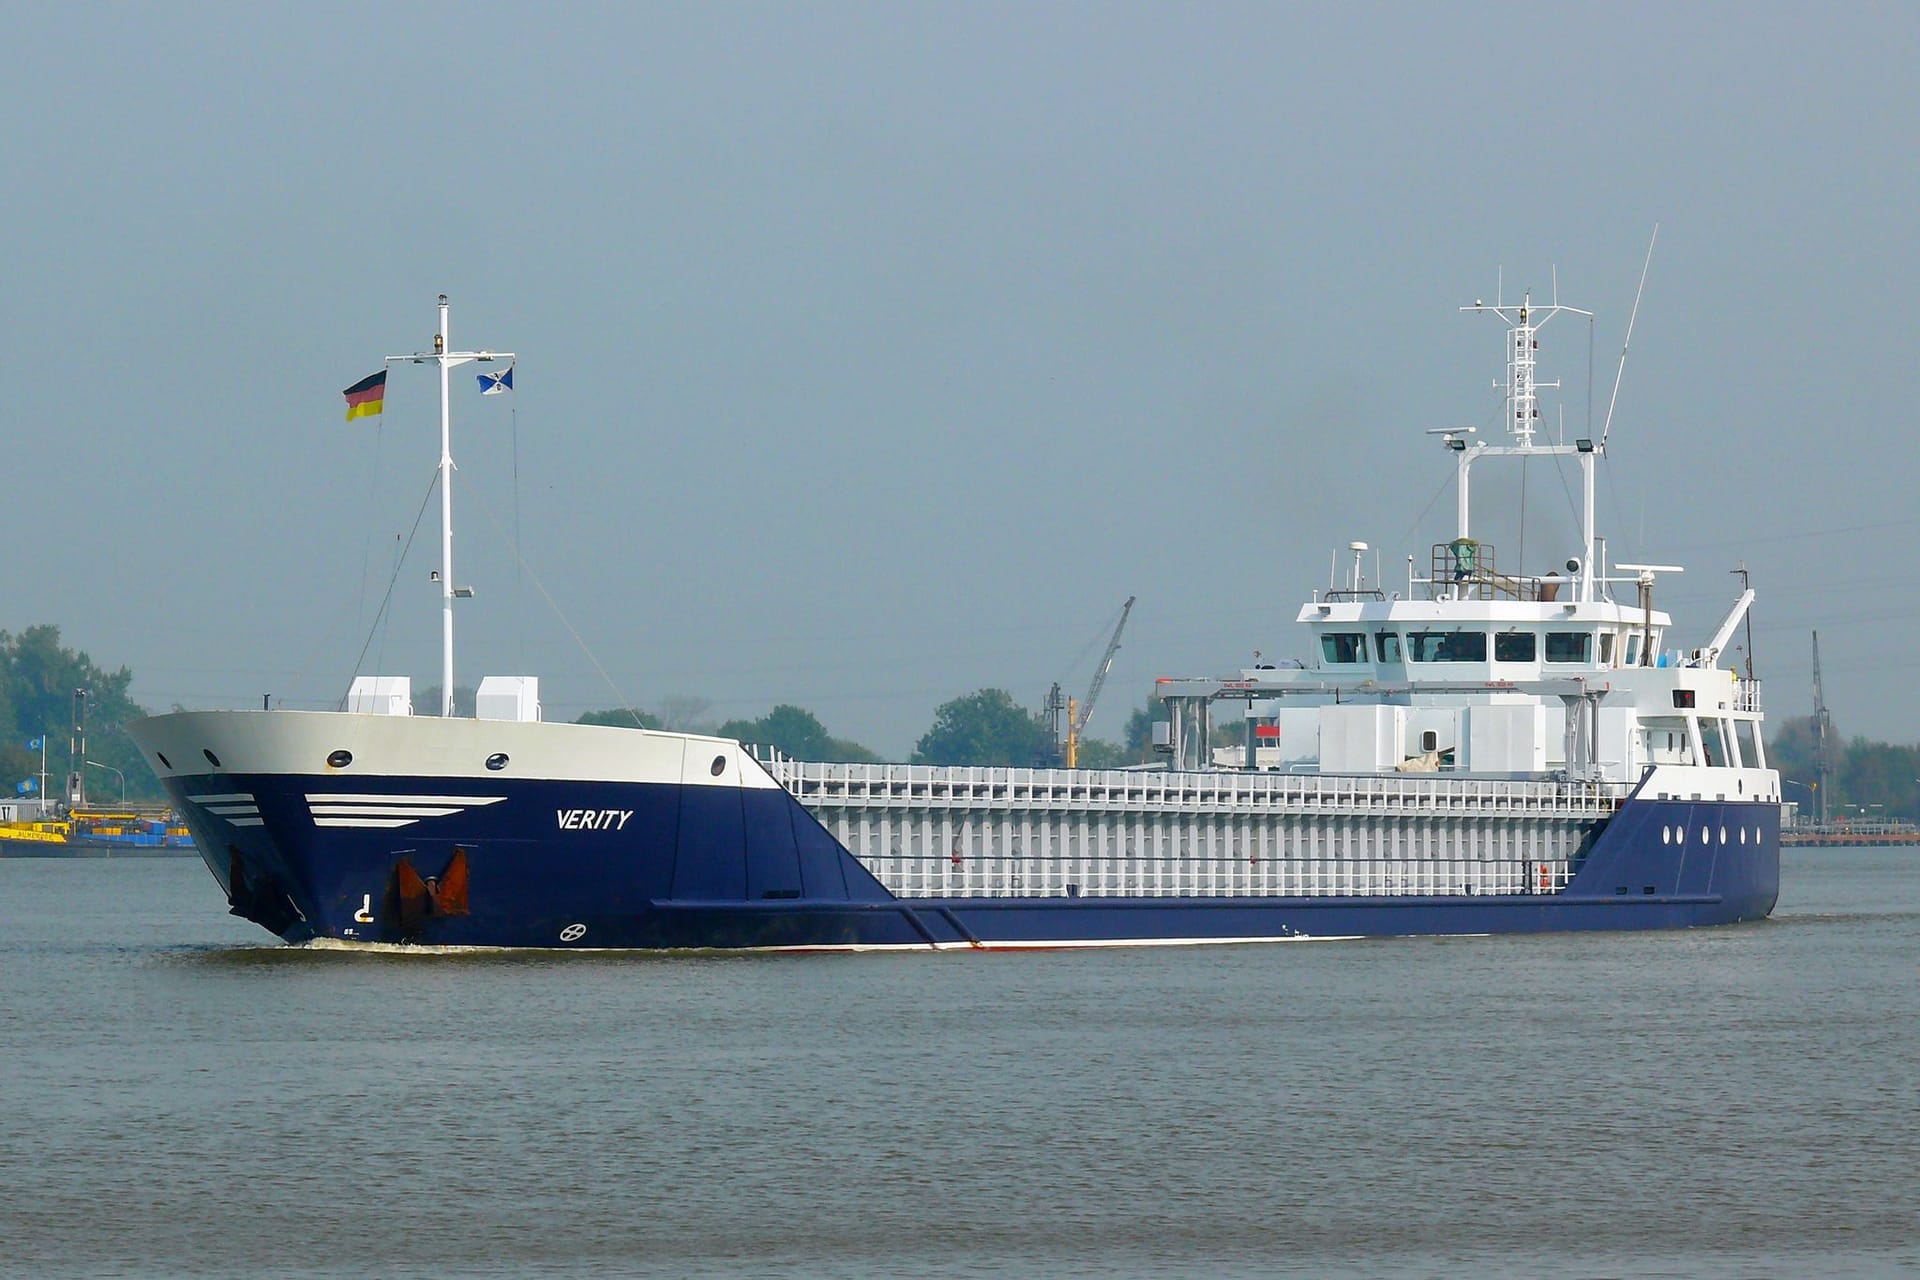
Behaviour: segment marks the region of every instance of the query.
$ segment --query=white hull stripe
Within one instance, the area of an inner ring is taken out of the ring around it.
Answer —
[[[445,816],[462,812],[464,807],[435,807],[389,804],[381,805],[327,804],[312,804],[309,809],[316,818],[323,816],[336,817],[363,816],[407,817],[412,818]]]
[[[397,812],[416,805],[486,806],[504,801],[505,796],[420,795],[309,793],[304,796],[310,805],[345,804],[362,804],[383,806]]]
[[[414,818],[315,818],[316,827],[341,828],[396,828],[410,825],[419,820]]]
[[[504,796],[402,795],[307,793],[305,797],[316,827],[393,829],[413,824],[424,818],[440,817],[458,814],[471,807],[484,807],[504,801]]]
[[[264,825],[254,796],[248,793],[222,793],[187,796],[188,801],[206,806],[208,812],[223,819],[231,825],[248,827]]]

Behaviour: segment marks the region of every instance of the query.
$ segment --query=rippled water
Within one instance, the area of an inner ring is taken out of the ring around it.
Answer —
[[[831,956],[395,956],[285,949],[223,912],[217,889],[196,861],[0,861],[0,1275],[1330,1276],[1427,1275],[1883,1276],[1920,1271],[1920,850],[1788,850],[1781,907],[1772,922],[1696,933],[1328,943],[1105,952]]]

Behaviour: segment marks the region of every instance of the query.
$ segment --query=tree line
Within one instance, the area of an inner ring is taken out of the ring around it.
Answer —
[[[1042,713],[1023,707],[1005,689],[985,688],[953,699],[936,708],[933,723],[916,743],[909,764],[1042,766],[1059,764],[1060,749]],[[576,723],[702,732],[772,748],[797,759],[842,762],[879,762],[883,757],[861,744],[833,736],[810,710],[780,703],[762,717],[713,722],[703,716],[704,705],[693,699],[677,699],[657,712],[633,708],[592,711],[577,718]],[[1152,761],[1151,711],[1144,707],[1132,712],[1120,742],[1086,738],[1077,747],[1081,767],[1106,768]]]
[[[1829,817],[1864,816],[1875,820],[1920,819],[1920,746],[1888,744],[1857,736],[1849,740],[1832,742],[1832,778],[1827,802]],[[1817,731],[1814,716],[1784,719],[1768,734],[1766,745],[1769,764],[1781,773],[1784,799],[1799,804],[1802,815],[1811,818],[1818,813]]]

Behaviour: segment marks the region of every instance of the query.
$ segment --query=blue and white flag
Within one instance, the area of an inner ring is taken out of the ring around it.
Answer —
[[[510,364],[506,369],[497,373],[483,373],[476,376],[482,395],[492,395],[513,390],[513,368]]]
[[[44,745],[44,737],[36,737],[27,741],[26,748],[30,750],[36,750],[41,749]]]

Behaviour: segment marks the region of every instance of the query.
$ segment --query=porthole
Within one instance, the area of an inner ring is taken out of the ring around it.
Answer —
[[[1682,845],[1686,844],[1686,838],[1687,830],[1683,825],[1676,828],[1676,838],[1678,843]]]
[[[1672,831],[1671,827],[1662,825],[1662,840],[1664,846],[1672,843]]]
[[[1744,828],[1739,828],[1739,842],[1744,846],[1747,842],[1747,830]]]
[[[491,771],[500,771],[507,765],[509,758],[506,753],[497,752],[488,756],[484,763],[486,768]]]
[[[726,765],[726,760],[725,756],[716,756],[711,764],[710,771],[712,775],[718,777],[725,771]]]
[[[1711,830],[1703,825],[1701,840],[1703,844],[1712,844]]]
[[[352,763],[353,757],[351,752],[343,749],[332,751],[327,757],[326,763],[330,767],[336,769],[344,769]]]
[[[215,769],[219,769],[223,767],[218,757],[209,749],[203,749],[203,756]]]
[[[169,770],[173,767],[164,753],[156,752],[156,756],[163,767]]]
[[[1723,826],[1719,830],[1719,842],[1723,845],[1727,844],[1729,840],[1728,829]]]

